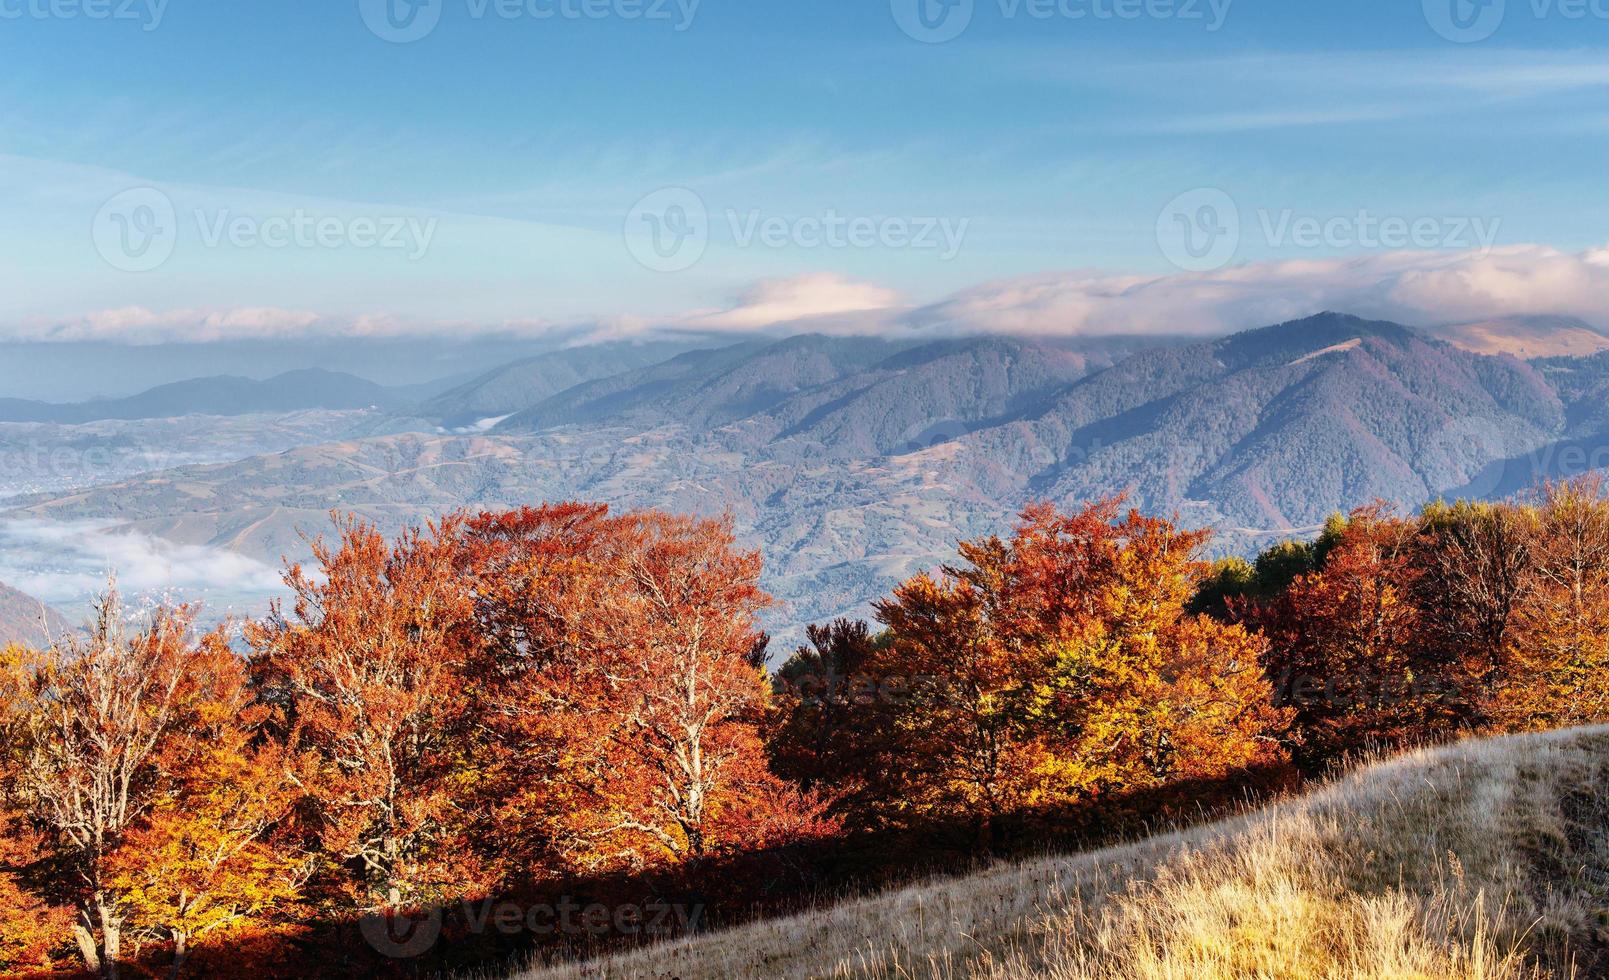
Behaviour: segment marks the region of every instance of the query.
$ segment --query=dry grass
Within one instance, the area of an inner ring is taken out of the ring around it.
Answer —
[[[1609,728],[1465,743],[1376,763],[1308,796],[1230,821],[1094,853],[1018,864],[606,959],[525,973],[521,980],[618,977],[733,978],[829,977],[1056,978],[1063,980],[1227,980],[1231,978],[1500,978],[1609,976]]]

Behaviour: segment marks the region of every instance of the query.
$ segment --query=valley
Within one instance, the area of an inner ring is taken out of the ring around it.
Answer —
[[[442,514],[575,498],[733,518],[741,541],[765,556],[767,586],[783,603],[769,619],[780,640],[792,642],[806,623],[869,612],[869,602],[912,573],[937,564],[959,539],[992,532],[1032,500],[1072,505],[1125,492],[1136,506],[1216,530],[1215,553],[1249,553],[1275,537],[1314,531],[1329,514],[1382,499],[1406,510],[1441,495],[1494,496],[1597,466],[1609,436],[1602,395],[1609,369],[1601,358],[1527,361],[1472,353],[1406,327],[1329,314],[1214,341],[1147,348],[1139,338],[1049,341],[999,337],[914,341],[812,336],[685,350],[642,346],[632,356],[655,362],[589,380],[609,357],[583,348],[509,366],[420,404],[393,411],[321,412],[29,428],[42,447],[135,447],[85,472],[21,486],[0,521],[62,522],[240,556],[256,569],[304,559],[333,511],[356,513],[392,533]]]

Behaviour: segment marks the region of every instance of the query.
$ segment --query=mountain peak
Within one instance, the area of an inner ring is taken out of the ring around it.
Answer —
[[[1397,346],[1404,346],[1424,336],[1412,328],[1388,321],[1370,321],[1354,315],[1335,312],[1325,312],[1313,316],[1234,334],[1215,343],[1215,353],[1219,360],[1229,367],[1245,367],[1261,363],[1288,363],[1298,361],[1318,352],[1330,350],[1358,341],[1378,340]]]

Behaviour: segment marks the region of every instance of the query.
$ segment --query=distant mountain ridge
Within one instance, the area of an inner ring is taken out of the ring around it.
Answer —
[[[1609,334],[1578,318],[1559,316],[1511,316],[1494,319],[1439,327],[1431,331],[1434,335],[1468,351],[1492,355],[1507,354],[1529,360],[1542,358],[1590,356],[1609,349]]]
[[[448,430],[483,429],[544,402],[559,393],[598,379],[665,362],[689,351],[710,346],[707,341],[665,341],[619,342],[556,350],[519,360],[479,375],[410,407],[406,411]]]
[[[1110,366],[1127,353],[1118,345],[1100,344],[1098,350],[1082,350],[1076,341],[1049,341],[997,336],[928,341],[806,335],[779,341],[687,354],[665,363],[578,386],[502,422],[494,431],[501,433],[538,432],[556,427],[595,424],[646,426],[670,423],[695,429],[714,430],[748,450],[787,442],[828,458],[879,456],[922,447],[1016,413],[1094,370]]]
[[[1443,494],[1490,495],[1559,470],[1568,459],[1546,455],[1564,444],[1609,444],[1609,357],[1534,362],[1475,354],[1401,324],[1325,314],[1216,340],[1150,348],[992,336],[925,341],[809,336],[700,349],[573,386],[472,435],[405,433],[306,447],[226,464],[179,469],[76,494],[28,498],[14,514],[37,519],[97,519],[189,544],[229,548],[269,562],[305,556],[302,532],[322,530],[331,507],[369,516],[390,531],[461,507],[492,509],[557,499],[597,499],[615,505],[732,515],[744,540],[764,551],[768,586],[788,604],[777,614],[786,626],[858,611],[901,578],[953,554],[955,540],[998,531],[1027,502],[1046,499],[1066,506],[1125,492],[1135,505],[1220,531],[1218,548],[1243,552],[1380,497],[1406,509]]]
[[[0,649],[13,643],[37,648],[70,631],[72,627],[60,613],[34,598],[0,583]]]
[[[386,387],[349,374],[310,368],[283,373],[262,381],[232,376],[217,376],[167,384],[125,398],[58,404],[18,399],[0,399],[0,422],[79,424],[93,421],[154,419],[192,415],[230,416],[320,409],[333,410],[357,410],[369,408],[397,408],[435,391],[433,385]]]
[[[1563,431],[1565,407],[1539,371],[1516,360],[1475,355],[1398,324],[1326,314],[1182,349],[1144,352],[1069,388],[1053,408],[1016,431],[983,433],[978,451],[985,456],[1023,450],[1045,462],[1028,483],[1033,493],[1064,501],[1128,491],[1139,505],[1165,512],[1176,509],[1191,523],[1271,528],[1311,526],[1330,513],[1381,498],[1407,507],[1468,484],[1496,457],[1541,446]]]

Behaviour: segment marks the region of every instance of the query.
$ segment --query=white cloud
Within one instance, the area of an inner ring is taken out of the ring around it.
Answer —
[[[71,613],[81,612],[92,598],[105,588],[109,574],[116,573],[120,590],[133,597],[163,597],[178,601],[206,600],[211,614],[220,615],[227,606],[242,606],[259,611],[266,599],[283,591],[280,571],[248,557],[222,548],[181,544],[135,532],[117,530],[111,521],[52,521],[19,519],[0,522],[0,581]]]
[[[899,294],[883,287],[826,273],[758,281],[737,295],[728,306],[660,316],[611,316],[580,323],[536,317],[486,322],[456,321],[379,314],[328,316],[306,311],[271,308],[154,310],[138,307],[104,310],[60,320],[29,320],[0,330],[0,338],[29,341],[98,341],[133,344],[339,337],[351,338],[489,334],[538,337],[570,334],[589,342],[633,336],[659,329],[706,331],[744,331],[833,317],[842,329],[853,330],[860,315],[895,309],[901,304]]]
[[[305,334],[313,332],[322,320],[314,313],[268,308],[248,308],[229,310],[175,310],[159,313],[139,306],[95,312],[61,321],[34,320],[21,323],[12,333],[18,340],[91,341],[95,340],[153,342],[172,340],[199,342]]]
[[[887,332],[993,332],[1060,335],[1158,334],[1217,335],[1331,310],[1425,325],[1534,314],[1567,315],[1609,327],[1609,246],[1573,253],[1542,245],[1515,245],[1486,251],[1380,252],[1359,257],[1268,261],[1234,266],[1214,272],[1155,275],[1078,270],[994,281],[970,287],[929,305],[912,308],[894,290],[828,273],[758,281],[724,307],[664,315],[610,316],[582,322],[534,318],[483,323],[372,315],[343,317],[276,309],[150,311],[142,308],[108,310],[50,324],[25,324],[0,333],[14,339],[138,343],[322,337],[389,337],[492,334],[567,337],[579,343],[638,336],[656,331]]]
[[[679,324],[689,327],[715,329],[752,329],[816,318],[890,310],[900,305],[900,297],[896,292],[876,285],[855,281],[830,273],[824,273],[788,278],[764,280],[754,284],[742,293],[729,308],[716,312],[692,314],[682,319]]]
[[[1609,326],[1609,248],[1570,253],[1540,245],[1504,247],[1487,253],[1401,252],[1346,259],[1289,260],[1242,265],[1215,272],[1148,277],[1088,271],[1054,274],[982,284],[909,314],[906,321],[918,327],[956,333],[979,331],[1066,335],[1147,334],[1216,335],[1275,323],[1329,309],[1419,325],[1429,325],[1526,314],[1570,315]]]

